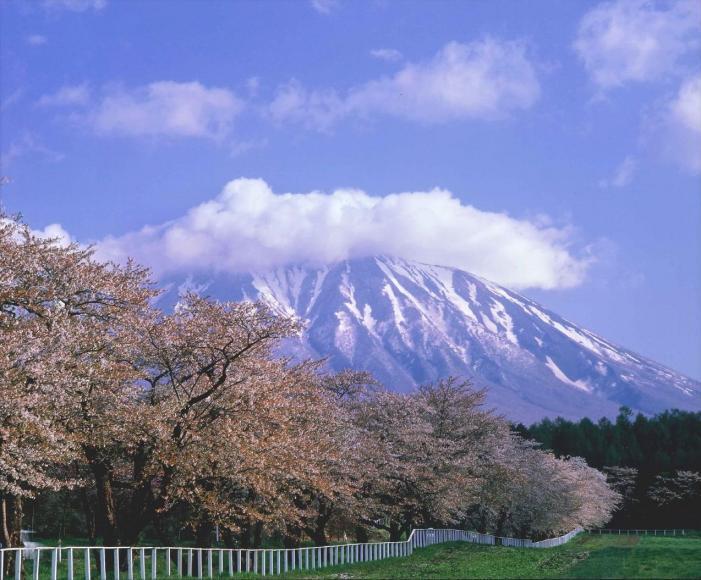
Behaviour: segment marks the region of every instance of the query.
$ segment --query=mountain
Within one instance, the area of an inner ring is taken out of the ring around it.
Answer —
[[[320,268],[291,266],[264,273],[220,276],[205,280],[189,280],[179,288],[197,287],[202,293],[225,300],[262,299],[280,313],[298,316],[307,323],[302,338],[287,343],[285,349],[296,356],[326,357],[332,369],[351,368],[369,370],[388,387],[401,392],[451,374],[470,378],[478,386],[488,387],[488,404],[511,419],[530,422],[546,416],[571,418],[614,416],[621,405],[649,414],[672,408],[701,411],[701,383],[609,342],[516,293],[464,271],[383,256],[348,260]]]

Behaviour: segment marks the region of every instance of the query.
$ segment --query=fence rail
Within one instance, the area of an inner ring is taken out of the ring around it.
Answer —
[[[171,576],[197,578],[231,577],[239,573],[252,573],[262,575],[281,575],[289,572],[320,569],[324,567],[410,556],[415,549],[440,543],[461,541],[479,544],[531,548],[545,548],[563,544],[583,530],[578,528],[560,537],[537,542],[526,539],[499,537],[470,531],[447,529],[414,529],[406,541],[360,543],[286,549],[238,549],[171,547],[41,547],[0,549],[0,580],[37,580],[43,578],[75,580],[82,576],[87,580],[98,579],[153,580]],[[6,563],[12,568],[9,574],[5,574]]]
[[[670,536],[685,535],[690,530],[684,529],[599,529],[597,530],[593,530],[588,533],[593,534],[603,534],[626,535],[641,535]]]

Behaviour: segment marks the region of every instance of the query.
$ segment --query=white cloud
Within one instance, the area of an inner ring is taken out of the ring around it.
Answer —
[[[68,232],[58,223],[54,223],[48,225],[42,229],[38,229],[30,228],[31,234],[39,238],[49,240],[53,240],[55,245],[62,246],[67,246],[74,242],[74,241]],[[17,230],[13,237],[17,241],[22,241],[22,235]],[[0,224],[5,223],[12,223],[10,219],[6,218],[0,216]]]
[[[246,83],[246,87],[249,97],[253,97],[257,96],[260,86],[260,81],[259,77],[254,76],[247,79]]]
[[[325,131],[339,120],[350,115],[367,116],[378,114],[392,115],[424,123],[437,123],[468,119],[494,119],[503,118],[513,111],[530,108],[539,98],[540,88],[534,64],[528,58],[524,43],[486,39],[466,44],[454,42],[448,43],[430,60],[416,63],[407,63],[392,76],[376,79],[352,88],[344,96],[333,90],[308,90],[295,80],[281,88],[269,109],[272,117],[279,121],[291,120]]]
[[[119,237],[104,238],[98,245],[98,255],[104,259],[122,260],[128,255],[155,268],[157,273],[208,271],[231,272],[264,269],[291,263],[329,263],[346,258],[385,254],[431,263],[460,267],[513,288],[560,288],[574,286],[582,281],[590,260],[576,257],[570,249],[572,234],[569,228],[558,228],[540,221],[519,220],[502,213],[487,212],[463,203],[448,191],[439,189],[422,192],[408,192],[379,197],[354,189],[338,189],[327,195],[317,191],[300,194],[275,194],[264,180],[257,179],[237,179],[229,183],[217,197],[193,208],[180,218]]]
[[[87,84],[85,83],[78,85],[66,85],[60,88],[57,92],[43,96],[37,101],[37,105],[44,107],[62,107],[83,106],[88,104],[90,100],[90,90]]]
[[[24,92],[23,88],[19,88],[9,93],[6,97],[5,97],[0,100],[0,112],[5,110],[11,107],[21,100]]]
[[[93,97],[87,84],[64,86],[55,93],[43,96],[36,102],[41,107],[72,107],[76,109],[71,116],[72,120],[79,122],[101,135],[186,137],[223,138],[229,133],[234,119],[243,109],[244,103],[231,91],[225,88],[207,87],[198,82],[158,81],[141,87],[129,88],[113,85],[105,87],[99,94]]]
[[[687,169],[695,173],[701,173],[701,73],[684,81],[675,97],[669,101],[665,110],[663,122],[666,152],[668,156]]]
[[[221,138],[229,132],[233,120],[243,108],[243,102],[227,89],[204,86],[198,82],[185,82],[161,81],[131,90],[112,88],[106,92],[88,116],[90,124],[97,133],[108,135],[192,137]]]
[[[339,0],[310,0],[310,6],[317,12],[324,15],[329,14],[340,5]]]
[[[670,109],[671,114],[675,121],[689,130],[697,132],[701,132],[701,74],[686,80],[682,85],[676,98],[671,102]]]
[[[58,162],[65,158],[63,154],[48,147],[35,135],[30,132],[25,132],[16,140],[10,143],[8,147],[0,153],[0,168],[5,172],[18,159],[25,156],[34,155],[42,156],[52,162]]]
[[[39,238],[50,239],[54,239],[59,246],[67,246],[74,241],[68,232],[58,223],[48,224],[45,228],[39,230],[35,229],[32,229],[32,233]]]
[[[374,58],[385,61],[390,62],[395,62],[400,61],[403,57],[402,53],[396,49],[386,48],[381,48],[379,49],[375,49],[370,51],[370,55]]]
[[[698,48],[701,30],[701,3],[696,0],[679,0],[671,2],[657,2],[650,0],[617,0],[599,4],[584,15],[579,25],[574,47],[594,82],[602,89],[611,89],[632,81],[653,81],[676,74],[683,69],[684,58]]]
[[[350,112],[346,103],[334,90],[316,91],[309,91],[295,79],[285,85],[279,88],[275,98],[268,108],[268,112],[273,119],[279,122],[294,122],[299,123],[311,129],[317,129],[323,131],[330,129],[334,124]]]
[[[101,10],[107,6],[107,0],[43,0],[43,6],[48,9],[53,10],[65,10],[77,12],[83,12],[91,9],[97,11]]]
[[[47,43],[47,39],[45,36],[38,34],[31,34],[26,37],[26,42],[31,46],[39,46],[43,45]]]
[[[623,188],[631,183],[637,168],[637,161],[633,156],[629,155],[619,164],[611,178],[601,180],[600,186],[605,188],[610,187]]]
[[[235,158],[245,154],[251,151],[263,149],[268,146],[268,141],[265,137],[261,139],[243,140],[232,143],[230,150],[230,156]]]

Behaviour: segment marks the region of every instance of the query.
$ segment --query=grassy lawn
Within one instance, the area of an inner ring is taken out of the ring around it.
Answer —
[[[701,536],[677,537],[582,535],[563,546],[550,549],[525,549],[474,545],[462,543],[443,544],[417,550],[411,557],[351,565],[287,575],[296,578],[336,578],[343,579],[366,578],[701,578]],[[49,559],[42,558],[40,578],[50,578]],[[76,554],[75,578],[84,578],[82,558]],[[59,577],[66,577],[65,558],[59,568]],[[92,559],[93,578],[99,578],[97,563]],[[164,555],[159,555],[159,572],[165,569]],[[139,577],[138,557],[135,553],[135,578]],[[150,560],[147,560],[147,577],[150,577]],[[235,577],[252,578],[256,576],[244,574]]]
[[[559,548],[536,550],[471,545],[459,543],[439,545],[416,551],[412,557],[324,570],[315,574],[305,573],[305,577],[350,578],[701,578],[701,537],[684,537],[590,536],[584,535]]]

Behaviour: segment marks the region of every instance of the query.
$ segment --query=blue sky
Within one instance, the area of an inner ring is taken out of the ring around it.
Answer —
[[[236,269],[295,261],[323,261],[377,251],[462,267],[512,287],[611,340],[701,380],[701,6],[699,2],[472,1],[468,2],[324,0],[286,2],[78,0],[8,0],[1,5],[1,173],[11,179],[1,190],[5,209],[21,213],[33,228],[97,244],[101,255],[118,258],[131,253],[159,270]]]

